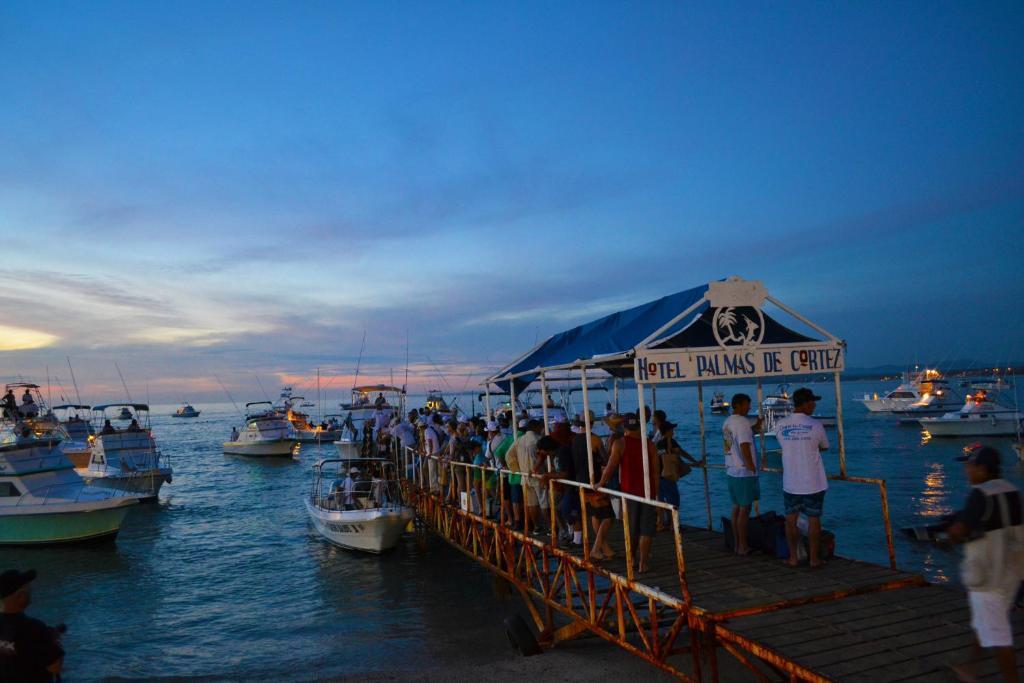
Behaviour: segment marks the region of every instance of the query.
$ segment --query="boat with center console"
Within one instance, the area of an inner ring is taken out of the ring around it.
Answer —
[[[92,443],[91,456],[87,466],[76,471],[90,485],[120,490],[139,497],[143,501],[156,500],[163,484],[171,482],[173,473],[167,459],[162,457],[151,430],[148,405],[135,403],[123,404],[106,404],[93,407],[94,422],[101,426]],[[129,425],[123,428],[113,427],[108,418],[108,411],[120,413],[129,410],[133,416]]]
[[[404,502],[395,463],[389,458],[343,458],[323,459],[314,465],[314,479],[312,489],[304,501],[309,517],[318,533],[331,543],[343,548],[378,554],[391,549],[398,543],[404,531],[414,515],[414,509]]]

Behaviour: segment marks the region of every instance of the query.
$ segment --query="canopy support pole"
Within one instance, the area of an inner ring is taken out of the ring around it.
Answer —
[[[648,460],[649,456],[646,413],[644,391],[644,384],[637,381],[638,411],[638,415],[640,423],[640,428],[642,451],[644,483],[644,495],[646,499],[651,500],[650,481],[650,465]]]
[[[846,470],[846,457],[842,406],[841,385],[839,372],[834,372],[834,378],[837,426],[840,476],[845,479],[847,475]]]
[[[759,435],[760,447],[761,469],[764,470],[766,461],[765,441],[766,441],[764,425],[763,400],[763,390],[762,381],[759,377],[757,385],[757,409],[758,419],[761,424],[761,429]]]
[[[616,376],[613,380],[613,395],[614,411],[617,415],[619,412],[619,380]]]
[[[593,457],[591,429],[592,429],[590,414],[587,373],[584,365],[581,370],[583,409],[589,473],[589,481],[591,486],[595,485],[594,462]]]
[[[706,430],[705,419],[703,393],[703,383],[698,380],[697,385],[698,408],[700,432],[701,456],[704,487],[708,530],[712,530],[713,526],[710,499],[707,462]]]
[[[485,385],[485,409],[487,421],[491,421],[493,418],[490,399],[489,384]]]
[[[657,410],[656,385],[652,385],[652,412]]]
[[[512,431],[513,441],[517,440],[519,438],[518,427],[518,416],[516,408],[516,394],[514,386],[514,378],[509,383],[510,400],[511,410],[511,419],[510,419]]]
[[[545,371],[540,371],[542,403],[542,416],[544,424],[544,434],[546,435],[550,434],[548,414],[548,396]]]

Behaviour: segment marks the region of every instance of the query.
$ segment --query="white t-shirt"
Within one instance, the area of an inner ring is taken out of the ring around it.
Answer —
[[[782,449],[783,477],[783,487],[785,492],[802,495],[816,493],[827,490],[828,485],[820,451],[828,448],[829,444],[824,428],[819,421],[802,413],[796,412],[776,423],[776,435]]]
[[[440,442],[434,425],[429,425],[424,431],[424,447],[427,455],[438,455],[440,450]]]
[[[749,419],[745,416],[734,414],[727,418],[723,426],[723,435],[727,472],[728,476],[737,477],[757,477],[758,457],[752,427]],[[746,467],[742,454],[741,444],[749,443],[755,468],[753,472]]]
[[[398,437],[402,448],[413,448],[416,444],[416,436],[415,429],[409,421],[403,420],[394,427],[393,433]]]

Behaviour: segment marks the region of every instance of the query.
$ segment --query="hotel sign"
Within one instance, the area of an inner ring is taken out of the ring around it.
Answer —
[[[729,348],[716,347],[697,349],[675,349],[647,350],[635,358],[635,381],[640,382],[662,383],[733,379],[776,377],[824,372],[830,373],[844,370],[844,354],[840,342],[823,342],[765,347],[736,346]]]

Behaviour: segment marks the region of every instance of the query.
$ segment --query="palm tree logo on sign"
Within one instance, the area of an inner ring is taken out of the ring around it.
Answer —
[[[758,308],[729,306],[716,309],[712,323],[713,334],[719,345],[723,347],[734,346],[758,346],[764,337],[765,323],[763,315]]]

